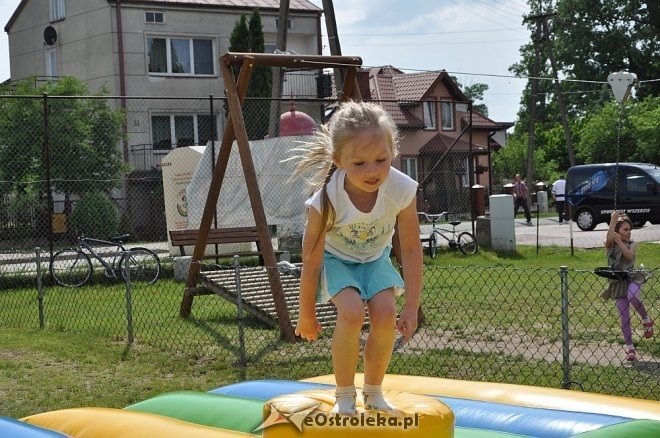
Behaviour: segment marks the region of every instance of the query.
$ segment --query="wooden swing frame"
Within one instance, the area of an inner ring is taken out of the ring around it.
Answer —
[[[357,73],[362,64],[361,57],[337,56],[287,55],[227,52],[220,59],[220,68],[226,91],[229,113],[217,159],[210,184],[195,246],[180,307],[180,317],[186,317],[190,315],[206,246],[218,199],[226,171],[233,143],[236,140],[252,210],[260,242],[271,291],[275,305],[281,339],[290,342],[295,342],[296,338],[285,299],[274,250],[272,244],[244,121],[242,107],[246,94],[250,77],[255,67],[314,68],[322,68],[346,69],[342,92],[338,95],[341,101],[352,99],[360,102],[361,97],[357,81]],[[235,81],[231,66],[240,66],[238,77]]]

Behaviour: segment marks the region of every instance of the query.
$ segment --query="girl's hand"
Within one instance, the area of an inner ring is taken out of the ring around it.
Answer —
[[[619,214],[618,211],[614,210],[611,214],[611,220],[615,225],[618,220],[619,218]]]
[[[403,337],[403,343],[408,342],[415,333],[417,328],[418,323],[417,316],[417,309],[408,308],[406,307],[402,311],[396,324],[396,329]]]
[[[321,326],[316,318],[315,315],[310,318],[300,316],[296,324],[295,331],[295,335],[309,341],[314,341],[318,339],[318,335],[322,330]]]

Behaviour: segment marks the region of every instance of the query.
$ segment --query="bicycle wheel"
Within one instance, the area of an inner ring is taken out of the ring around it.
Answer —
[[[429,236],[428,245],[428,254],[430,258],[435,258],[435,257],[437,253],[437,246],[436,237],[434,233],[433,233]]]
[[[78,249],[66,249],[55,253],[51,259],[50,268],[50,274],[53,281],[59,285],[67,287],[78,287],[86,283],[92,275],[92,265],[88,255]]]
[[[128,266],[130,270],[130,279],[131,283],[142,282],[149,284],[153,284],[159,279],[161,267],[159,257],[152,251],[146,248],[138,247],[130,248],[128,255],[121,256],[120,265],[122,277],[126,279],[126,257],[128,257]]]
[[[461,252],[465,254],[475,254],[477,249],[476,241],[474,237],[471,233],[467,232],[461,232],[458,236],[458,246]]]

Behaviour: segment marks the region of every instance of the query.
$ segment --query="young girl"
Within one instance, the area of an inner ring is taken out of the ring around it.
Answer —
[[[337,309],[337,319],[332,341],[332,359],[336,382],[336,403],[332,412],[356,416],[354,380],[359,356],[361,329],[365,320],[365,301],[369,316],[370,329],[364,352],[364,404],[367,409],[393,410],[383,396],[381,386],[392,352],[396,329],[407,342],[417,329],[417,313],[420,302],[422,271],[422,253],[416,204],[417,182],[390,166],[398,148],[398,132],[392,119],[378,104],[349,102],[343,104],[316,136],[315,140],[307,144],[294,176],[310,172],[314,175],[308,181],[316,185],[316,191],[306,202],[308,213],[302,248],[303,264],[300,289],[300,313],[294,333],[306,340],[316,340],[321,329],[316,317],[315,302],[332,300]],[[405,280],[405,304],[397,322],[395,299],[404,283],[389,259],[395,224],[400,238],[403,275]]]
[[[644,305],[641,300],[641,285],[644,281],[644,275],[640,272],[631,272],[628,279],[616,280],[609,280],[608,288],[604,293],[604,297],[614,299],[620,315],[621,327],[626,349],[626,359],[634,362],[637,358],[635,349],[632,340],[631,318],[629,308],[631,304],[641,317],[644,330],[644,337],[649,338],[654,335],[653,322],[648,315]],[[608,265],[614,269],[627,271],[633,269],[635,262],[636,243],[631,238],[632,223],[628,216],[614,211],[611,215],[610,223],[605,242],[605,248],[608,260]]]

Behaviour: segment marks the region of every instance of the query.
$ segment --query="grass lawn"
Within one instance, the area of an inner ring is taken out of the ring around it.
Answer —
[[[126,346],[126,309],[123,285],[110,282],[76,289],[46,288],[46,330],[39,330],[35,289],[27,286],[0,291],[0,414],[16,418],[36,413],[69,407],[96,406],[120,408],[165,392],[180,390],[205,391],[237,381],[264,378],[296,379],[332,372],[329,357],[330,331],[317,343],[284,344],[276,332],[247,317],[245,321],[248,367],[236,366],[239,348],[235,306],[214,296],[196,297],[192,318],[184,320],[177,316],[183,285],[164,278],[155,285],[133,289],[134,345]],[[566,247],[537,247],[519,246],[515,255],[483,251],[473,256],[442,252],[433,260],[426,258],[424,308],[428,321],[418,343],[395,353],[389,372],[559,387],[562,379],[561,358],[540,356],[545,347],[561,341],[560,283],[559,266],[570,267],[571,329],[573,379],[586,383],[585,390],[660,400],[659,376],[621,365],[621,361],[598,361],[585,353],[594,345],[617,345],[620,335],[613,304],[596,297],[604,280],[590,272],[604,261],[604,250],[576,250],[574,257]],[[650,268],[660,266],[660,244],[642,243],[638,250],[638,260]],[[660,314],[657,280],[644,293],[649,307]],[[639,348],[646,358],[660,358],[660,346],[655,337]],[[507,350],[514,341],[520,343],[520,350]]]

